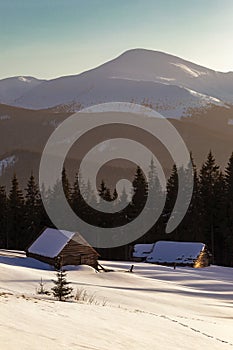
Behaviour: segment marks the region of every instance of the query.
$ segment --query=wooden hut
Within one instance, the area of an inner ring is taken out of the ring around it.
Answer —
[[[186,242],[164,241],[159,241],[155,243],[155,244],[152,252],[146,257],[146,262],[164,265],[173,266],[190,266],[196,268],[205,267],[210,265],[210,258],[211,256],[205,244],[197,242]]]
[[[86,240],[82,237],[80,233],[76,232],[71,232],[63,230],[59,230],[50,228],[43,229],[43,231],[35,241],[30,245],[26,251],[26,255],[33,258],[56,267],[68,265],[87,265],[91,266],[96,269],[98,268],[98,259],[99,255],[94,248],[90,246]]]

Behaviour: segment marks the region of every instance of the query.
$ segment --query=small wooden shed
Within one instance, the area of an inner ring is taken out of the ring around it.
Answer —
[[[146,262],[164,265],[173,266],[190,266],[196,268],[206,267],[210,265],[210,260],[211,256],[205,244],[198,242],[191,242],[169,241],[159,241],[155,243],[152,251],[146,258]]]
[[[96,269],[98,269],[98,259],[99,255],[94,248],[90,246],[88,242],[82,237],[80,233],[54,229],[50,228],[45,228],[36,240],[30,245],[26,251],[27,256],[38,260],[51,265],[55,267],[70,265],[87,265],[91,266]]]

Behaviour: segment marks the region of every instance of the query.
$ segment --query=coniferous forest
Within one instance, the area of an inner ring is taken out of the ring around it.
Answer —
[[[158,240],[169,240],[201,242],[205,243],[212,255],[212,263],[220,265],[233,267],[233,152],[225,169],[221,171],[210,151],[206,160],[198,172],[193,161],[194,175],[194,185],[192,199],[185,217],[176,229],[170,234],[165,233],[165,228],[173,209],[176,200],[178,188],[178,170],[174,164],[167,182],[166,201],[162,214],[152,228],[142,237],[126,246],[98,250],[102,259],[121,260],[130,258],[130,253],[133,243],[152,243]],[[148,181],[138,166],[133,181],[133,192],[131,201],[128,203],[126,192],[118,193],[108,187],[103,179],[98,189],[100,197],[109,202],[121,202],[125,203],[126,208],[114,214],[102,213],[87,205],[85,200],[88,196],[90,202],[97,200],[87,178],[80,181],[77,174],[72,184],[69,179],[64,168],[62,175],[63,188],[69,204],[77,215],[90,224],[102,227],[119,227],[135,219],[143,209],[145,205],[156,206],[156,200],[161,194],[162,189],[159,182],[153,161],[150,162],[148,176]],[[12,177],[11,188],[7,194],[4,186],[0,186],[0,248],[23,250],[34,240],[45,226],[53,227],[44,209],[38,185],[32,173],[25,189],[21,189],[16,175]],[[57,195],[55,187],[49,190],[47,196],[48,201]],[[146,203],[148,191],[153,191],[154,202]],[[85,198],[81,197],[80,184],[84,186]]]

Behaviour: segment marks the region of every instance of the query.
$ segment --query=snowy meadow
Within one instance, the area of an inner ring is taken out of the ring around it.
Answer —
[[[233,343],[233,277],[232,268],[213,266],[201,269],[196,269],[184,267],[173,268],[144,263],[135,263],[133,273],[129,273],[130,262],[119,262],[101,261],[102,266],[112,271],[98,273],[89,266],[67,267],[67,279],[72,287],[74,295],[78,290],[84,290],[87,295],[91,297],[92,302],[78,301],[72,299],[67,302],[55,301],[52,295],[38,295],[37,290],[42,277],[46,289],[50,290],[54,284],[50,281],[55,277],[54,271],[47,265],[26,257],[22,252],[1,250],[0,255],[0,304],[1,310],[0,329],[0,344],[2,349],[79,349],[112,350],[149,348],[154,349],[207,349],[233,349]]]

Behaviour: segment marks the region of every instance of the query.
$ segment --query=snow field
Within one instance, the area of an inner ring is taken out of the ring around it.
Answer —
[[[86,266],[78,267],[68,267],[67,279],[71,282],[75,294],[77,288],[84,288],[90,296],[94,293],[97,305],[71,301],[66,303],[55,301],[52,296],[43,296],[36,294],[36,289],[42,276],[46,289],[52,288],[51,279],[55,277],[54,272],[46,265],[26,257],[20,252],[1,251],[0,256],[0,305],[1,309],[0,330],[0,349],[16,349],[93,349],[110,350],[133,349],[138,350],[144,348],[167,350],[174,349],[184,350],[199,349],[233,349],[233,336],[232,332],[233,318],[233,278],[232,269],[215,266],[203,269],[181,268],[174,270],[172,268],[143,263],[135,263],[134,273],[125,272],[130,268],[131,262],[109,262],[101,261],[102,265],[115,271],[106,273],[97,273],[91,268]],[[103,300],[107,300],[107,305],[103,304]]]

